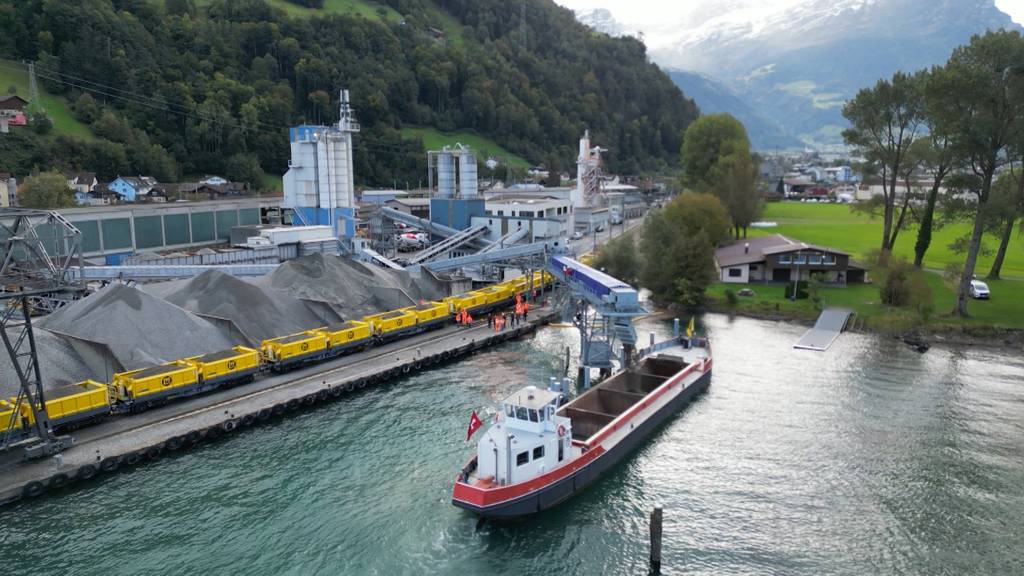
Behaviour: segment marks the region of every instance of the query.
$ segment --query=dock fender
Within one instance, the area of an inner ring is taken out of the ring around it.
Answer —
[[[285,412],[286,408],[285,404],[277,404],[272,407],[271,411],[274,416],[279,416]]]
[[[355,384],[354,383],[350,381],[345,386],[345,391],[348,392],[353,392],[355,388]]]
[[[327,400],[330,394],[328,390],[326,389],[325,389],[318,391],[316,396],[318,401],[322,402]]]
[[[255,414],[250,413],[245,415],[241,418],[240,422],[242,426],[251,426],[255,422],[256,418]]]
[[[330,388],[330,394],[333,398],[337,398],[341,396],[344,390],[344,388],[340,385]]]
[[[131,466],[133,466],[139,463],[141,459],[141,456],[139,452],[129,452],[124,458],[125,463]]]
[[[107,457],[100,461],[99,467],[101,471],[107,472],[111,472],[117,469],[120,463],[117,457]]]
[[[290,399],[285,404],[285,408],[289,410],[293,410],[297,409],[300,405],[300,399]]]
[[[57,489],[62,487],[66,485],[70,481],[70,477],[65,473],[58,473],[50,477],[47,483],[50,489]]]
[[[205,435],[205,439],[210,440],[214,440],[218,438],[222,435],[222,431],[220,427],[211,427],[206,430]]]
[[[369,382],[369,378],[359,378],[356,384],[360,389],[365,389]]]
[[[145,452],[146,457],[152,460],[154,460],[160,457],[162,450],[162,445],[154,445],[156,446],[151,446],[146,449]]]
[[[190,444],[197,444],[201,439],[201,435],[199,431],[194,430],[189,432],[185,434],[185,440]]]
[[[45,490],[46,486],[41,482],[37,481],[33,481],[26,484],[23,489],[23,494],[25,497],[32,498],[36,497],[42,494]]]
[[[91,464],[85,464],[79,468],[76,474],[76,478],[80,480],[88,480],[96,476],[97,472],[97,468]]]
[[[451,355],[450,351],[446,350],[441,353],[441,360],[444,361],[448,360],[451,356]]]
[[[315,394],[310,394],[304,397],[302,400],[305,405],[310,406],[314,405],[318,400],[318,393],[313,393]]]
[[[227,420],[221,423],[221,428],[224,432],[229,433],[234,431],[237,427],[237,421],[233,419]]]
[[[420,361],[416,361],[413,365],[413,369],[418,370],[420,370],[422,367],[422,362]]]
[[[411,365],[407,363],[402,366],[401,371],[402,369],[402,374],[407,374],[411,371],[412,367]]]
[[[258,411],[256,416],[258,420],[263,421],[269,420],[271,416],[271,410],[265,408]]]
[[[165,444],[166,449],[170,451],[175,451],[179,449],[184,442],[184,438],[180,436],[176,436],[168,439]]]

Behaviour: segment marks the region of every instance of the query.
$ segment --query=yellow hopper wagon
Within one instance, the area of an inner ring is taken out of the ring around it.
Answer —
[[[418,325],[421,330],[426,330],[438,328],[446,324],[450,316],[448,304],[444,302],[427,302],[409,309],[416,315]]]
[[[190,358],[184,361],[195,366],[198,371],[201,382],[202,391],[209,390],[220,387],[251,382],[260,369],[259,352],[254,349],[241,346],[237,346],[230,349]]]
[[[27,425],[22,416],[21,411],[16,409],[17,399],[11,397],[10,401],[0,400],[0,444],[6,439],[13,441],[18,441],[27,436]]]
[[[343,323],[328,326],[320,331],[327,336],[331,355],[335,356],[367,346],[372,342],[372,329],[369,323],[361,321],[348,321]]]
[[[418,330],[416,314],[411,309],[407,308],[364,317],[363,321],[369,323],[373,328],[374,333],[382,341],[389,341]]]
[[[49,427],[56,432],[71,430],[83,425],[100,420],[109,415],[110,411],[108,390],[105,384],[90,380],[80,382],[45,391],[44,396]],[[22,415],[26,425],[30,427],[35,424],[34,416],[28,406],[23,404]]]
[[[454,296],[445,300],[450,300],[454,303],[455,311],[467,310],[472,314],[482,311],[486,305],[486,296],[478,291],[471,291],[459,296]]]
[[[139,412],[160,404],[175,397],[187,396],[201,391],[201,383],[198,370],[194,364],[186,361],[179,361],[151,367],[115,374],[109,386],[112,409],[116,412],[122,411]]]
[[[261,344],[261,351],[264,361],[276,372],[281,372],[298,366],[302,364],[319,360],[328,356],[330,351],[327,335],[320,330],[310,330],[300,333],[268,340],[264,340]]]

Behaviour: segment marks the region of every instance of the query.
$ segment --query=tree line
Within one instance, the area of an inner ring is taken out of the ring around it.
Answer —
[[[244,175],[281,174],[288,168],[287,126],[337,121],[338,89],[349,88],[363,130],[356,142],[356,176],[361,184],[385,185],[423,179],[423,144],[402,139],[400,129],[406,125],[432,126],[442,131],[469,130],[491,138],[510,151],[555,170],[569,169],[575,160],[577,139],[587,127],[608,151],[609,170],[632,173],[676,166],[684,129],[697,115],[697,109],[647,57],[641,42],[598,34],[574,21],[572,13],[546,0],[529,0],[524,35],[519,3],[404,0],[384,2],[402,15],[401,21],[320,12],[306,17],[291,16],[262,0],[211,0],[199,6],[192,0],[84,0],[72,3],[41,0],[0,0],[0,57],[34,62],[42,86],[69,101],[77,118],[91,127],[97,141],[75,141],[59,135],[0,141],[0,149],[13,172],[50,168],[94,170],[107,179],[119,173],[147,173],[168,181],[183,174],[223,173],[227,165]],[[445,29],[446,37],[438,40],[429,30]]]
[[[902,231],[917,223],[913,266],[921,268],[931,243],[933,229],[947,221],[970,221],[972,231],[954,246],[965,254],[964,264],[956,270],[957,297],[953,315],[968,316],[968,297],[985,233],[999,237],[999,246],[988,277],[998,279],[1012,233],[1024,209],[1024,39],[1018,31],[994,31],[973,37],[969,43],[956,49],[945,64],[911,74],[901,72],[859,91],[842,112],[852,126],[843,133],[845,141],[865,157],[867,172],[881,179],[883,192],[874,205],[881,214],[883,227],[879,250],[881,264],[887,262]],[[914,188],[914,176],[923,170],[933,179],[925,191]],[[905,194],[896,193],[901,185]]]

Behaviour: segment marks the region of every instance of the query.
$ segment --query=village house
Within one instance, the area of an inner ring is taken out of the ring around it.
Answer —
[[[839,250],[798,242],[781,235],[771,235],[737,241],[731,245],[715,250],[715,259],[721,282],[747,284],[752,282],[775,283],[793,282],[798,279],[807,281],[813,274],[827,284],[840,285],[865,282],[866,276],[865,269],[851,261],[850,255]]]

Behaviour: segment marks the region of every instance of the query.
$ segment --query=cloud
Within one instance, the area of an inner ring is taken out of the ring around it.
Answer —
[[[995,0],[996,7],[1003,12],[1009,15],[1016,23],[1024,25],[1024,0]]]

